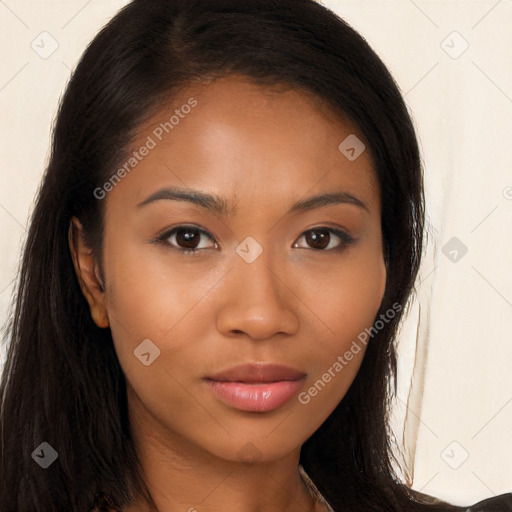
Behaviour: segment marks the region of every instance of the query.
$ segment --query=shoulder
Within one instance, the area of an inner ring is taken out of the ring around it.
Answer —
[[[466,509],[465,512],[512,512],[512,493],[506,493],[490,498],[486,499],[475,504]]]

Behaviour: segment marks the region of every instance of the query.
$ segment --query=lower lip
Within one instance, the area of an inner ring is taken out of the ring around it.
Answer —
[[[207,379],[208,384],[221,401],[230,406],[243,411],[260,412],[266,412],[274,410],[282,406],[298,393],[303,384],[303,379],[292,381],[282,381],[266,383],[258,383],[252,384],[240,382],[231,382],[215,381]]]

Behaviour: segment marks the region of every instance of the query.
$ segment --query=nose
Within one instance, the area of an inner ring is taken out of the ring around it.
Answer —
[[[300,303],[292,289],[293,283],[289,283],[285,273],[270,262],[264,251],[256,260],[249,264],[240,258],[235,263],[235,267],[229,274],[219,295],[222,297],[217,316],[217,330],[227,336],[238,336],[245,335],[255,340],[263,340],[271,338],[278,334],[292,335],[298,332],[299,326],[298,310]]]

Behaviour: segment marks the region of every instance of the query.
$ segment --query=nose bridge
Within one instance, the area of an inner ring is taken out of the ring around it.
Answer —
[[[277,255],[272,249],[272,247],[263,247],[253,239],[242,242],[236,250],[240,258],[235,264],[235,279],[241,280],[243,284],[242,288],[249,292],[243,296],[255,300],[264,299],[269,306],[272,303],[280,303],[285,299],[281,289],[283,285],[282,281],[279,277],[276,263]],[[248,248],[249,252],[245,252]]]
[[[292,300],[293,294],[288,290],[284,280],[279,274],[277,262],[278,256],[275,251],[267,250],[263,247],[257,248],[253,241],[248,240],[237,247],[238,256],[234,261],[234,268],[230,273],[229,284],[225,291],[226,295],[218,315],[218,328],[226,334],[231,331],[244,332],[253,338],[263,339],[271,336],[279,332],[292,333],[298,328],[298,319],[294,311]]]

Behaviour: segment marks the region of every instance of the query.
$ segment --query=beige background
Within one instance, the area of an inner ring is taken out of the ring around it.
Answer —
[[[418,297],[405,323],[400,340],[400,390],[394,413],[394,428],[401,443],[404,439],[406,461],[414,472],[413,487],[463,505],[512,489],[512,221],[512,0],[434,1],[427,0],[351,1],[325,0],[326,4],[361,32],[388,65],[403,92],[417,126],[425,162],[430,241],[418,285]],[[29,214],[48,155],[50,129],[62,91],[81,52],[103,24],[126,2],[122,0],[36,1],[0,0],[1,61],[0,76],[1,133],[0,140],[0,323],[5,322]]]

